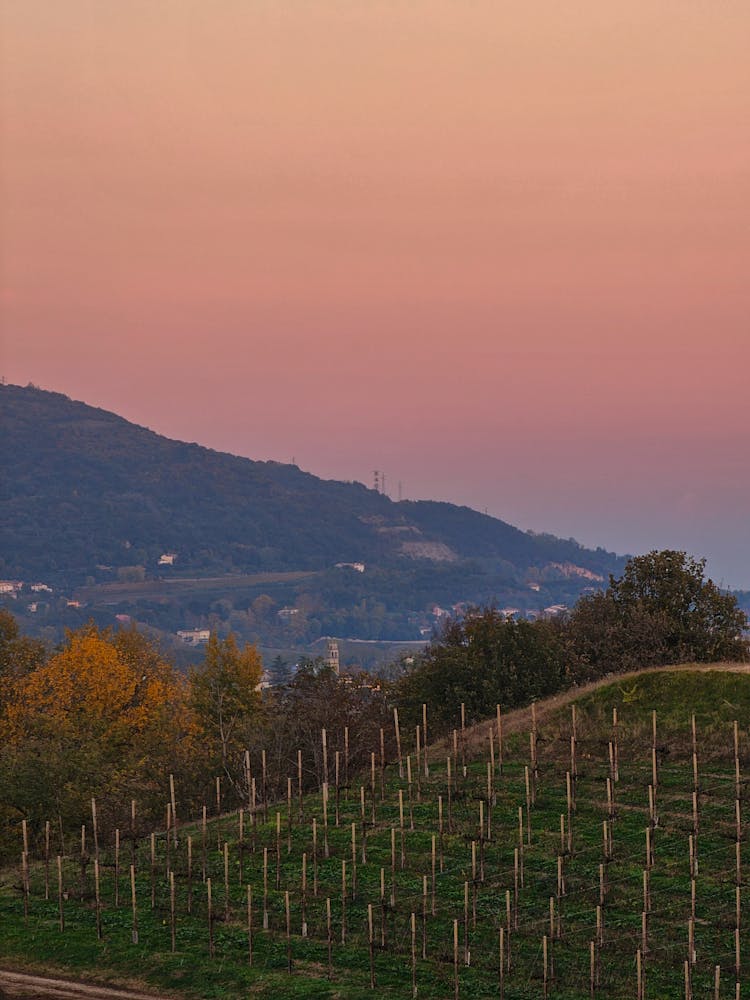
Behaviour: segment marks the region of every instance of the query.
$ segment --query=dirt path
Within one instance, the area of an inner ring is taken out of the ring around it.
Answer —
[[[25,1000],[166,1000],[156,994],[138,992],[111,987],[0,969],[0,998],[25,998]]]
[[[694,664],[672,665],[612,674],[580,686],[573,687],[536,703],[536,715],[538,723],[542,723],[552,714],[564,706],[601,688],[652,673],[683,671],[692,672],[709,672],[716,671],[745,674],[750,674],[750,663],[719,662],[711,664]],[[531,710],[529,706],[502,713],[503,735],[526,731],[531,727]],[[488,719],[467,729],[467,748],[471,748],[484,744],[488,738],[489,731],[495,724],[495,719]],[[429,759],[441,759],[444,755],[443,751],[450,747],[450,740],[447,738],[432,745],[429,751]]]

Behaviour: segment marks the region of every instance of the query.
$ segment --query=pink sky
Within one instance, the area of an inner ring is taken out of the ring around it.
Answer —
[[[750,5],[746,2],[454,0],[4,0],[2,19],[2,373],[12,383],[30,381],[120,413],[163,433],[252,457],[292,460],[320,476],[371,481],[372,468],[385,469],[389,493],[465,502],[517,524],[628,552],[669,546],[708,556],[710,570],[727,584],[750,586],[750,59]]]

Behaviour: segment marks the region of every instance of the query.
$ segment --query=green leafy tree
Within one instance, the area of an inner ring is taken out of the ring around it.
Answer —
[[[15,683],[44,664],[47,654],[45,645],[40,641],[21,635],[16,620],[12,614],[5,609],[0,609],[0,713],[12,696]]]
[[[402,706],[405,721],[419,721],[422,702],[426,703],[432,718],[444,729],[455,725],[461,702],[465,705],[468,719],[475,720],[491,715],[499,702],[505,707],[516,706],[558,691],[567,681],[563,644],[553,626],[546,622],[518,622],[507,619],[495,608],[470,611],[465,618],[448,621],[440,637],[433,642],[411,670],[394,684],[394,695]]]
[[[607,591],[580,599],[567,624],[569,643],[579,673],[596,675],[613,670],[624,670],[650,665],[747,659],[749,645],[743,634],[748,626],[746,615],[739,608],[735,597],[720,590],[705,574],[705,559],[697,560],[680,551],[663,550],[636,557],[627,562],[622,578],[611,577]]]
[[[290,664],[281,655],[277,655],[273,660],[267,670],[267,672],[270,682],[273,686],[282,686],[288,684],[292,680],[293,672]]]
[[[222,640],[213,632],[206,648],[204,661],[200,668],[193,670],[190,675],[191,704],[204,737],[210,741],[214,757],[228,776],[233,777],[233,760],[247,742],[247,730],[259,717],[261,710],[260,686],[263,673],[262,660],[255,646],[247,644],[240,650],[232,633]]]

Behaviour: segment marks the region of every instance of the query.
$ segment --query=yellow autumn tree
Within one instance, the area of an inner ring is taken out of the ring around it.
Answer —
[[[143,809],[161,810],[167,794],[168,772],[179,770],[181,753],[193,726],[186,696],[186,686],[149,641],[137,634],[113,634],[92,624],[69,634],[65,646],[42,666],[18,680],[0,724],[0,804],[18,811],[19,815],[49,818],[58,814],[64,822],[72,824],[86,814],[91,796],[108,800],[101,805],[104,816],[108,805],[113,815],[135,796]]]
[[[10,738],[16,740],[31,732],[45,732],[63,737],[74,736],[81,741],[96,739],[114,750],[133,745],[143,738],[163,732],[162,727],[169,717],[171,707],[178,695],[176,680],[169,666],[162,661],[149,664],[128,661],[110,635],[90,626],[70,635],[66,647],[39,669],[24,677],[16,687],[16,703],[8,707],[7,718]]]

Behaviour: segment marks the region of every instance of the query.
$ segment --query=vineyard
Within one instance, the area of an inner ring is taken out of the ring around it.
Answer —
[[[748,961],[747,873],[750,860],[744,814],[748,793],[750,676],[732,673],[676,671],[637,675],[563,705],[541,703],[506,719],[500,705],[494,718],[471,728],[457,705],[455,729],[442,741],[432,742],[427,709],[415,730],[407,731],[394,711],[393,729],[368,749],[369,769],[353,773],[355,733],[321,731],[322,786],[312,795],[304,792],[308,763],[291,748],[282,798],[263,792],[278,785],[264,754],[245,758],[241,807],[226,812],[230,794],[220,779],[198,818],[181,815],[179,787],[164,774],[164,822],[158,831],[141,830],[137,800],[123,806],[121,827],[104,837],[98,817],[103,805],[92,800],[90,823],[76,831],[19,827],[18,864],[0,878],[0,962],[8,966],[39,967],[186,996],[508,998],[738,997]]]

